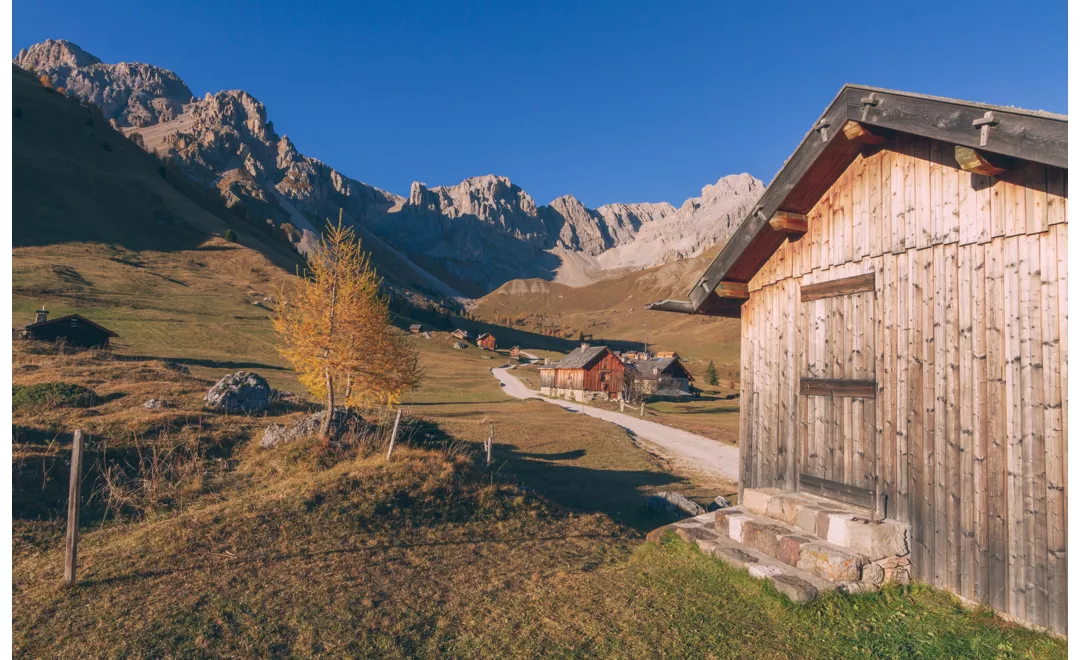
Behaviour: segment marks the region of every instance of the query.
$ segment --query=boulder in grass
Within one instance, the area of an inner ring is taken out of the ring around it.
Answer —
[[[680,494],[672,492],[658,492],[649,496],[646,501],[646,507],[656,510],[679,512],[691,516],[695,516],[703,514],[706,512],[704,508]]]
[[[264,378],[255,373],[242,370],[224,377],[211,388],[204,398],[206,407],[218,411],[230,413],[254,413],[264,411],[270,407],[272,390]]]
[[[154,410],[159,410],[171,407],[169,403],[162,399],[152,398],[143,403],[143,409]]]
[[[263,437],[260,443],[260,448],[268,449],[284,443],[288,443],[309,437],[317,435],[326,416],[327,412],[323,410],[298,421],[291,425],[271,424],[264,431]],[[361,416],[342,407],[335,407],[331,427],[331,439],[336,439],[346,432],[359,427],[364,421]]]

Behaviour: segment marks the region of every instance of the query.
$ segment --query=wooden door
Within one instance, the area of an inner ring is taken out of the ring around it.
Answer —
[[[799,456],[799,490],[877,510],[877,480],[875,343],[874,338],[874,277],[870,274],[804,286],[800,292],[806,326],[799,386],[801,449]]]

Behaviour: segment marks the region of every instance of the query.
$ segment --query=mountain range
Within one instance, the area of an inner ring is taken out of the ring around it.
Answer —
[[[726,239],[764,191],[762,182],[747,174],[726,175],[677,208],[668,203],[619,203],[590,208],[569,194],[542,205],[503,175],[474,176],[455,185],[430,187],[414,181],[407,198],[355,180],[313,157],[302,154],[286,135],[278,135],[263,104],[246,92],[233,89],[197,97],[176,73],[146,63],[105,63],[69,41],[48,40],[20,51],[14,62],[60,92],[99,107],[106,120],[146,150],[175,165],[190,178],[215,190],[234,213],[255,223],[266,223],[305,253],[317,243],[320,226],[341,211],[346,221],[360,226],[379,239],[379,248],[392,250],[445,285],[446,295],[481,296],[514,279],[537,278],[575,286],[693,256]]]

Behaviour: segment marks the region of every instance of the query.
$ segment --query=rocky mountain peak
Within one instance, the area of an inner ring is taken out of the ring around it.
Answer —
[[[70,68],[87,67],[102,63],[100,59],[88,53],[75,44],[69,41],[47,39],[46,41],[38,43],[20,51],[14,61],[16,65],[27,70],[37,72],[41,71],[48,72],[64,67]]]
[[[118,127],[142,127],[174,119],[183,112],[183,106],[193,100],[191,90],[174,72],[151,65],[140,63],[105,64],[73,43],[61,40],[48,40],[20,51],[13,63],[38,75],[48,76],[53,85],[99,107],[105,117]]]
[[[587,283],[623,268],[642,268],[697,254],[727,237],[761,194],[762,183],[747,174],[727,176],[703,188],[701,197],[688,200],[677,210],[669,203],[613,203],[591,209],[573,195],[564,195],[539,208],[528,193],[505,176],[492,174],[470,177],[454,185],[430,187],[414,181],[406,199],[352,179],[315,158],[300,153],[289,137],[278,137],[264,104],[243,90],[226,90],[196,98],[175,72],[142,63],[107,64],[70,42],[49,40],[21,51],[14,63],[43,75],[81,100],[97,105],[109,120],[129,134],[138,134],[145,148],[177,164],[190,177],[216,189],[228,206],[261,227],[267,221],[304,252],[316,245],[323,222],[342,212],[346,221],[360,225],[381,242],[381,249],[395,251],[462,291],[480,295],[512,279],[535,277],[573,283]]]

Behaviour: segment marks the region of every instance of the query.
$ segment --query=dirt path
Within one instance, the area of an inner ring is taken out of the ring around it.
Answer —
[[[491,369],[507,395],[518,399],[537,398],[574,412],[580,412],[619,425],[658,448],[659,453],[683,470],[700,473],[713,478],[719,478],[732,483],[738,483],[739,447],[724,444],[708,438],[629,415],[584,405],[579,403],[545,397],[530,389],[505,367]]]

